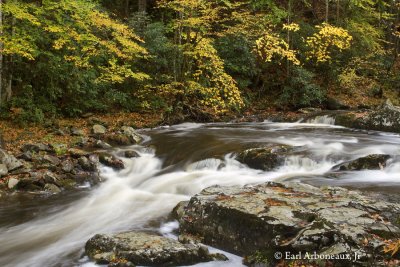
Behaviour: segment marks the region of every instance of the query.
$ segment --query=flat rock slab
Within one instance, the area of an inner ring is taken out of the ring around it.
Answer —
[[[269,262],[274,261],[274,255],[277,251],[290,252],[344,254],[359,255],[357,262],[362,265],[367,265],[371,262],[378,262],[391,256],[381,252],[386,239],[397,238],[400,234],[400,229],[395,224],[399,222],[400,214],[400,205],[375,200],[356,192],[337,187],[318,188],[313,186],[297,183],[266,183],[260,185],[240,187],[236,186],[228,187],[213,186],[206,189],[192,198],[179,214],[180,229],[182,240],[186,236],[195,236],[199,241],[236,254],[244,256],[260,252],[264,255],[269,255]]]
[[[119,263],[119,266],[130,266],[134,265],[155,266],[170,266],[189,265],[201,262],[211,261],[221,256],[209,253],[207,247],[195,244],[183,244],[173,239],[168,238],[152,234],[141,232],[127,232],[110,235],[104,235],[100,234],[96,235],[87,241],[85,248],[89,258],[101,264],[114,264]]]

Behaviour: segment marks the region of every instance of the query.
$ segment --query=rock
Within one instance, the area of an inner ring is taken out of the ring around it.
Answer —
[[[18,185],[19,181],[18,179],[14,178],[10,178],[8,181],[7,185],[9,189],[13,189]]]
[[[44,185],[41,181],[32,177],[30,178],[26,178],[19,180],[19,181],[16,187],[18,190],[29,191],[40,191],[42,190]]]
[[[99,159],[100,163],[113,168],[117,170],[120,170],[125,168],[123,161],[110,154],[106,153],[101,153],[97,156],[99,156]]]
[[[189,202],[187,201],[181,201],[176,205],[172,211],[169,216],[171,220],[177,220],[183,216],[184,214],[184,210],[186,206],[187,206]]]
[[[77,128],[73,127],[72,129],[71,127],[71,135],[76,136],[84,136],[85,134],[84,130],[82,129]]]
[[[106,129],[103,125],[97,124],[95,124],[92,128],[92,133],[96,135],[106,134],[104,133],[106,133]]]
[[[393,106],[389,99],[385,103],[375,110],[371,111],[370,110],[361,112],[351,112],[338,114],[336,117],[336,122],[335,124],[351,128],[382,131],[393,132],[400,133],[400,107]]]
[[[23,166],[23,163],[17,159],[12,155],[8,154],[5,150],[1,149],[0,150],[0,164],[5,164],[9,172],[19,168]]]
[[[76,148],[71,148],[66,151],[73,157],[78,158],[84,156],[89,156],[90,154],[90,153],[84,150]]]
[[[44,155],[43,157],[43,161],[51,164],[55,166],[58,166],[61,162],[61,161],[58,157],[50,155]]]
[[[279,166],[283,164],[287,155],[287,153],[292,151],[293,149],[292,147],[284,145],[274,145],[269,147],[248,149],[240,153],[237,157],[238,161],[247,165],[252,168],[257,169],[265,170],[267,171],[272,170]]]
[[[342,171],[347,170],[345,171],[362,170],[377,170],[382,169],[387,166],[386,165],[386,161],[391,157],[389,155],[377,154],[373,154],[365,157],[359,158],[358,159],[343,163],[337,165],[332,168],[335,169],[333,170],[338,169]]]
[[[113,147],[109,144],[101,140],[96,140],[94,146],[97,148],[105,149],[109,149]]]
[[[0,178],[8,174],[8,169],[6,165],[4,164],[0,164]]]
[[[297,111],[303,114],[307,114],[319,112],[323,111],[320,109],[322,108],[316,108],[310,107],[306,108],[302,108]]]
[[[143,138],[138,134],[136,132],[132,127],[124,126],[121,128],[122,133],[127,136],[136,143],[137,143],[141,142]]]
[[[51,193],[56,194],[61,192],[61,189],[57,186],[53,184],[45,184],[44,188],[46,192],[47,191]]]
[[[139,155],[136,151],[130,150],[128,150],[124,152],[124,156],[127,158],[134,158],[139,157]]]
[[[125,267],[127,263],[135,265],[148,266],[171,266],[190,265],[202,262],[210,261],[219,256],[210,254],[207,248],[201,245],[187,244],[182,244],[175,240],[153,234],[138,232],[128,232],[111,235],[96,235],[86,242],[85,250],[87,255],[98,264],[107,264],[111,262],[117,263],[124,262]]]
[[[96,171],[97,169],[96,165],[91,162],[87,157],[83,156],[78,159],[78,162],[80,166],[81,166],[83,170],[88,171]]]
[[[127,136],[123,134],[115,133],[111,133],[113,134],[107,134],[104,136],[104,140],[109,143],[113,145],[127,146],[135,143]]]
[[[66,173],[70,173],[74,168],[74,166],[73,162],[69,159],[66,160],[61,163],[61,167],[62,171]]]
[[[42,143],[36,143],[34,144],[26,144],[20,149],[24,152],[35,152],[37,153],[41,151],[52,152],[53,150],[50,146]]]
[[[197,236],[204,243],[242,256],[252,255],[256,252],[266,255],[271,264],[276,262],[273,255],[277,252],[306,253],[315,252],[320,255],[324,252],[329,251],[330,255],[338,255],[344,253],[362,255],[360,259],[356,259],[357,265],[367,265],[373,262],[376,267],[391,256],[382,252],[384,240],[395,238],[400,234],[400,230],[397,226],[400,212],[400,204],[384,202],[367,197],[357,192],[337,187],[318,188],[313,186],[297,183],[266,183],[242,187],[236,186],[227,187],[213,186],[205,189],[199,194],[191,198],[179,220],[181,234]],[[351,266],[352,262],[343,260],[340,266]]]

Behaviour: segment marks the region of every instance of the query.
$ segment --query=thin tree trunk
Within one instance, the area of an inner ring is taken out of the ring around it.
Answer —
[[[340,11],[340,0],[337,0],[336,3],[336,18],[337,24],[339,23]]]
[[[8,78],[5,93],[5,101],[7,102],[11,99],[12,95],[12,88],[13,70],[13,57],[11,54],[9,57],[7,69],[8,75],[7,80]],[[13,18],[11,20],[11,36],[14,37],[15,33],[15,28],[16,20],[17,19]]]
[[[147,0],[139,0],[138,5],[138,12],[142,12],[145,13],[147,9]]]
[[[290,25],[291,21],[291,0],[288,0],[288,9],[287,22],[288,26]],[[288,28],[287,33],[287,37],[288,49],[290,49],[290,31]],[[287,58],[287,77],[289,77],[290,73],[290,62]]]
[[[3,70],[3,44],[0,40],[0,107],[2,104],[2,88]],[[2,31],[3,23],[3,14],[2,10],[3,6],[3,2],[4,1],[0,0],[0,36],[4,35],[3,34],[3,29]]]
[[[325,11],[326,15],[326,19],[325,20],[327,24],[329,21],[329,0],[326,0],[326,13]]]

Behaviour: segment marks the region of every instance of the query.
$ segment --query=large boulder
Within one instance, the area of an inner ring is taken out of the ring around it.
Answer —
[[[294,149],[292,147],[284,145],[271,145],[271,146],[260,148],[254,148],[245,150],[238,154],[237,159],[238,161],[247,165],[252,168],[257,169],[268,171],[272,170],[283,164],[288,153]]]
[[[180,234],[186,236],[195,236],[202,242],[233,253],[244,256],[259,253],[265,257],[272,267],[278,259],[288,259],[286,253],[293,255],[300,253],[314,252],[320,255],[327,254],[338,258],[344,255],[350,255],[351,259],[340,261],[341,266],[351,266],[353,260],[357,265],[372,266],[377,266],[390,256],[382,252],[385,240],[398,237],[400,233],[398,226],[400,215],[400,205],[375,200],[356,192],[337,187],[318,188],[313,186],[297,183],[267,183],[258,185],[241,187],[237,186],[225,187],[215,186],[204,189],[199,195],[193,196],[183,211],[174,213],[180,216]]]
[[[389,99],[386,102],[375,110],[371,111],[354,112],[342,113],[338,114],[335,118],[335,124],[351,128],[370,130],[384,131],[400,133],[400,107],[394,106]]]
[[[122,160],[117,158],[113,155],[106,153],[99,153],[98,155],[99,159],[99,162],[109,167],[112,167],[113,169],[120,170],[125,168],[124,164]]]
[[[17,159],[12,155],[6,152],[5,150],[1,149],[0,150],[0,164],[4,164],[7,167],[8,171],[12,171],[19,168],[23,166],[23,163]]]
[[[350,161],[339,164],[333,167],[333,169],[337,169],[343,171],[365,170],[377,170],[385,168],[387,160],[391,157],[389,155],[381,154],[372,154],[367,156],[363,157]]]
[[[214,260],[218,255],[210,254],[207,248],[201,245],[189,244],[182,244],[175,240],[157,235],[141,232],[127,232],[110,235],[104,235],[100,234],[96,235],[87,241],[85,248],[86,252],[90,259],[100,264],[114,264],[118,263],[118,266],[132,266],[136,265],[153,266],[170,266],[189,265]]]
[[[126,146],[136,144],[142,141],[143,139],[132,127],[124,126],[123,126],[119,132],[109,133],[111,134],[105,134],[103,137],[106,142],[112,145]]]

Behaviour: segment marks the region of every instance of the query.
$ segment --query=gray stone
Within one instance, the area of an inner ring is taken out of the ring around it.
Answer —
[[[71,148],[66,151],[72,156],[76,158],[78,158],[84,156],[89,156],[90,154],[90,153],[84,150],[76,148]]]
[[[371,262],[378,265],[391,256],[382,252],[382,248],[386,239],[396,238],[400,234],[400,230],[397,225],[400,214],[400,204],[384,202],[367,197],[355,191],[351,191],[337,187],[329,187],[319,188],[308,185],[296,183],[266,183],[264,184],[243,187],[235,186],[227,187],[213,186],[205,189],[199,194],[193,197],[185,207],[178,207],[175,213],[179,218],[181,235],[190,235],[198,237],[202,242],[239,255],[251,255],[258,251],[265,255],[271,255],[278,251],[306,252],[315,251],[318,255],[325,251],[341,254],[344,248],[345,252],[352,255],[356,252],[366,257],[358,260],[357,264],[367,265]],[[341,262],[346,265],[351,262]],[[268,259],[274,261],[273,256]]]
[[[27,144],[23,145],[22,150],[24,152],[37,152],[35,153],[42,151],[51,152],[52,150],[52,148],[48,145],[41,143],[36,143],[34,144]]]
[[[137,133],[136,132],[132,127],[127,126],[123,126],[121,129],[122,133],[127,136],[131,138],[135,143],[137,143],[141,142],[143,138]]]
[[[86,253],[90,258],[100,264],[108,263],[118,261],[136,265],[153,266],[169,266],[190,265],[202,262],[210,261],[219,258],[224,260],[227,259],[217,255],[210,254],[207,248],[201,245],[187,244],[182,244],[175,240],[153,234],[138,232],[127,232],[110,235],[96,235],[87,242],[85,247]]]
[[[61,161],[58,157],[50,155],[44,155],[43,157],[43,161],[51,164],[55,166],[58,166],[61,162]]]
[[[95,171],[96,169],[96,165],[91,162],[87,157],[83,156],[78,159],[78,162],[82,169],[86,171]]]
[[[84,136],[85,134],[84,130],[83,129],[73,128],[75,127],[71,128],[71,135],[76,136]]]
[[[109,144],[101,140],[96,140],[95,143],[95,147],[98,148],[105,149],[109,149],[113,147]]]
[[[23,166],[23,163],[15,158],[14,156],[9,154],[4,150],[0,149],[0,162],[1,164],[5,164],[7,167],[8,171],[12,171],[19,168]]]
[[[106,133],[106,129],[103,125],[97,124],[95,124],[92,128],[92,133],[97,135],[101,134],[105,134]]]
[[[61,189],[57,186],[53,184],[45,184],[44,188],[45,190],[46,191],[47,191],[53,194],[56,194],[61,192]]]
[[[9,189],[13,189],[18,185],[19,181],[18,179],[14,178],[10,178],[8,181],[7,185]]]
[[[6,165],[4,164],[0,164],[0,177],[4,176],[8,174],[8,169]]]
[[[69,159],[66,160],[62,162],[61,163],[61,167],[62,171],[66,173],[70,173],[74,168],[74,166],[73,162]]]

